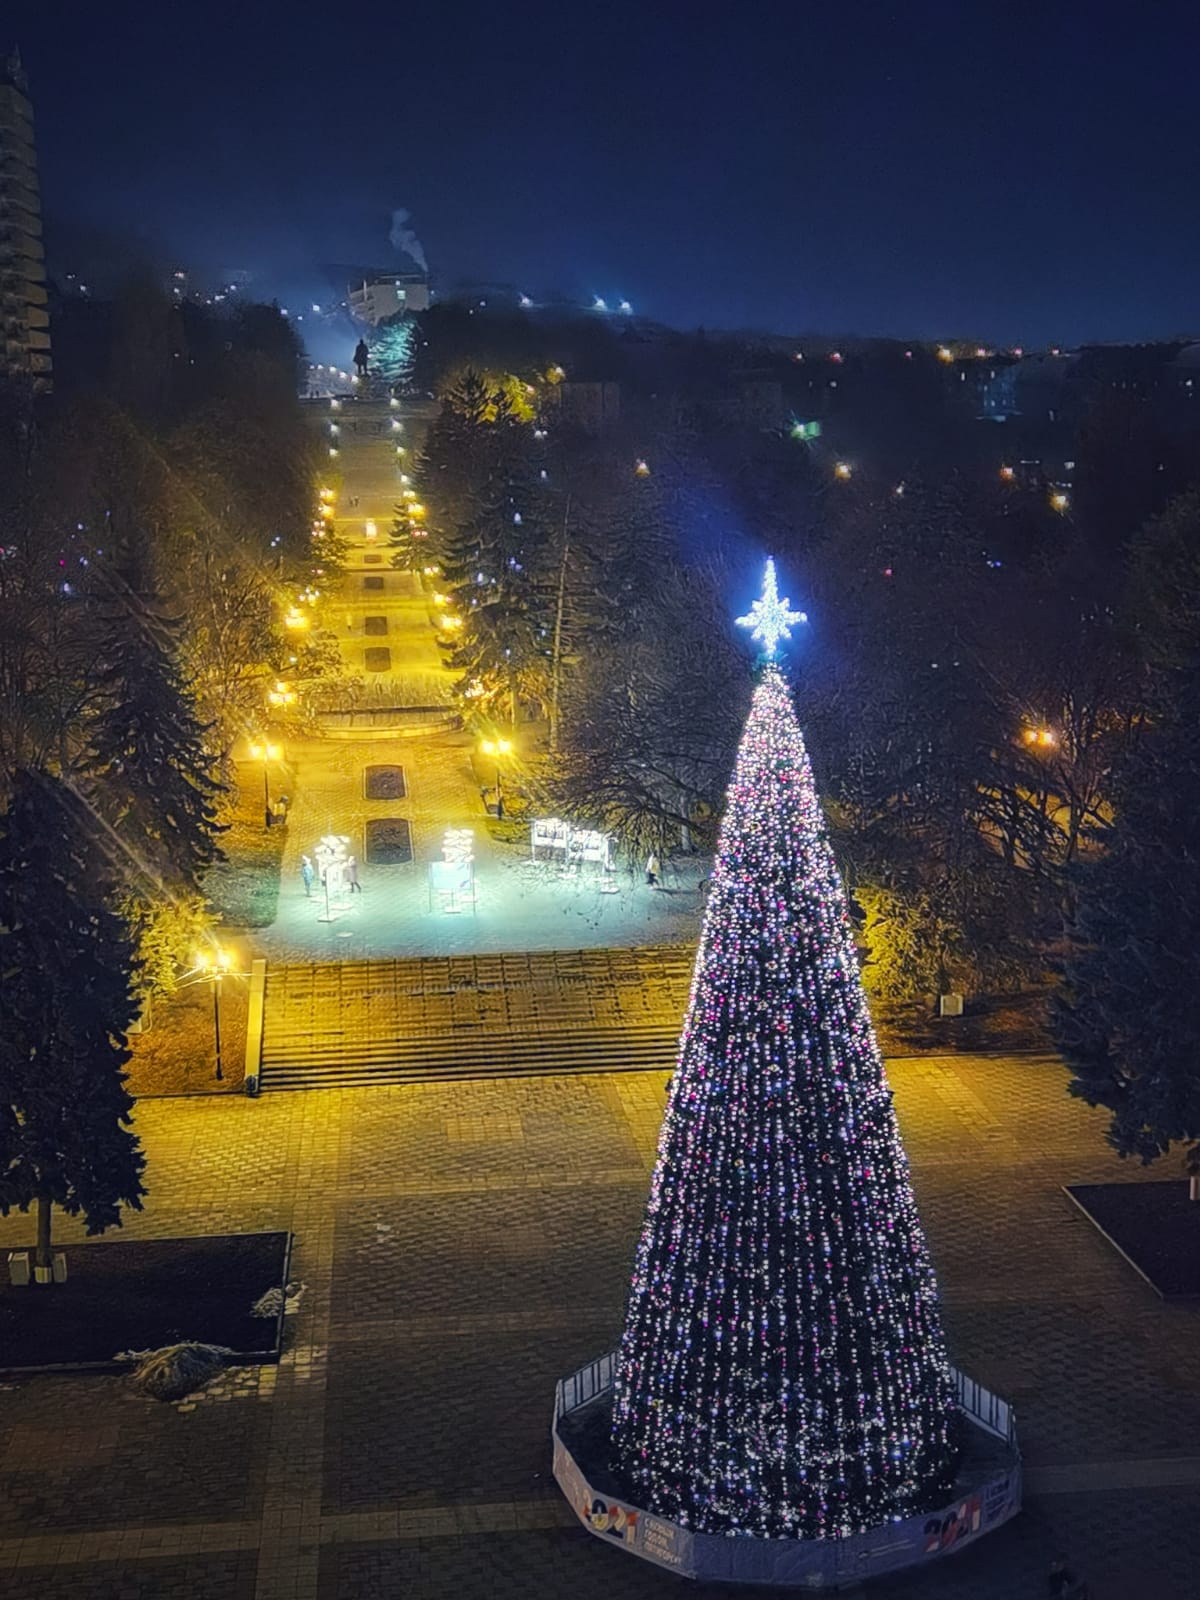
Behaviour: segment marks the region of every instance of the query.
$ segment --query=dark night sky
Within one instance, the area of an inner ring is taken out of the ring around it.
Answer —
[[[1200,328],[1200,126],[1195,77],[1200,28],[1195,0],[1116,5],[1109,0],[913,0],[912,5],[761,0],[455,4],[437,0],[338,6],[327,0],[83,4],[83,0],[15,0],[0,16],[23,50],[35,100],[45,208],[56,216],[142,231],[183,262],[250,266],[271,282],[298,283],[318,261],[392,258],[386,239],[392,207],[408,206],[438,282],[466,276],[631,300],[639,311],[674,323],[973,337],[1026,344],[1144,338]]]

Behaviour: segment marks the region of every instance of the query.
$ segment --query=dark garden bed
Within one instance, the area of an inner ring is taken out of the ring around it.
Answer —
[[[364,659],[365,669],[369,672],[385,673],[391,671],[391,653],[389,647],[367,647],[364,653]]]
[[[366,861],[373,865],[406,864],[412,860],[411,824],[405,819],[399,818],[370,819],[365,825]]]
[[[403,799],[406,795],[406,781],[403,767],[399,765],[369,765],[364,768],[364,796],[367,800],[380,801],[390,801]]]
[[[1190,1200],[1186,1179],[1172,1182],[1124,1183],[1068,1186],[1065,1191],[1109,1241],[1164,1299],[1200,1297],[1200,1202]]]
[[[64,1284],[14,1287],[9,1281],[6,1252],[0,1282],[0,1371],[62,1367],[128,1370],[114,1358],[123,1351],[155,1349],[181,1341],[197,1341],[230,1347],[245,1364],[278,1361],[282,1316],[253,1317],[250,1308],[271,1288],[285,1288],[292,1238],[286,1231],[162,1240],[97,1242],[64,1246],[69,1276]]]
[[[387,636],[389,630],[388,625],[388,619],[386,615],[369,615],[364,618],[364,635],[371,637],[382,637]]]
[[[171,997],[154,1003],[148,1030],[131,1038],[131,1056],[126,1068],[126,1087],[137,1098],[169,1095],[239,1093],[243,1090],[249,980],[238,972],[222,979],[220,1003],[223,1078],[215,1077],[215,1039],[211,983],[201,982],[187,985]],[[250,957],[234,945],[239,966],[248,968]]]
[[[262,766],[239,766],[239,787],[235,804],[221,817],[226,829],[219,840],[225,859],[215,864],[205,879],[205,892],[225,927],[250,929],[271,926],[277,915],[281,861],[287,838],[286,826],[265,827]],[[272,797],[281,791],[290,792],[287,772],[281,767],[272,768]]]

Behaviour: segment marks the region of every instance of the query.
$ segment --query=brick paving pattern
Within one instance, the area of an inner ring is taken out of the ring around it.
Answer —
[[[217,1230],[291,1228],[296,1234],[293,1276],[304,1283],[280,1367],[226,1374],[194,1401],[169,1407],[134,1396],[119,1377],[52,1377],[0,1385],[0,1594],[7,1600],[138,1600],[177,1595],[202,1600],[444,1600],[649,1600],[708,1595],[606,1547],[577,1526],[551,1480],[548,1429],[554,1379],[610,1346],[616,1334],[663,1103],[663,1073],[309,1092],[262,1099],[147,1101],[136,1112],[149,1157],[147,1211],[128,1218],[127,1235],[150,1238]],[[1104,1149],[1101,1117],[1065,1097],[1063,1071],[1050,1059],[957,1058],[896,1061],[890,1068],[918,1195],[941,1280],[955,1361],[1016,1404],[1030,1487],[1026,1512],[1001,1533],[935,1568],[871,1586],[881,1600],[1006,1600],[1043,1594],[1047,1563],[1062,1549],[1088,1577],[1095,1600],[1195,1600],[1195,1521],[1200,1499],[1200,1308],[1161,1303],[1060,1193],[1063,1182],[1139,1178]],[[28,1241],[28,1219],[0,1219],[0,1247]]]

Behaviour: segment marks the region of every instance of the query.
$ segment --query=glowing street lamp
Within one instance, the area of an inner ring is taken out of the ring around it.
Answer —
[[[650,476],[651,470],[646,460],[640,457],[636,462],[634,470],[636,475],[642,478]]]
[[[265,740],[250,744],[248,752],[251,760],[263,762],[264,828],[270,829],[272,817],[269,791],[269,763],[281,759],[282,752],[280,746]]]
[[[481,740],[480,751],[484,756],[495,759],[497,764],[495,789],[497,798],[497,818],[503,819],[503,801],[501,760],[511,755],[514,743],[509,739],[501,737],[489,737]]]
[[[284,616],[283,620],[285,628],[295,631],[304,631],[311,625],[309,617],[293,605]]]
[[[232,969],[233,959],[232,954],[216,944],[197,953],[196,969],[202,974],[210,978],[212,983],[215,1054],[215,1076],[218,1081],[223,1081],[223,1069],[220,1024],[220,992],[222,978]]]
[[[1002,481],[1010,482],[1015,479],[1015,469],[1010,465],[1001,465],[999,471],[999,475]]]
[[[852,468],[848,463],[839,461],[834,468],[834,474],[839,480],[848,481],[852,476]]]
[[[1057,737],[1053,730],[1047,726],[1027,726],[1023,734],[1024,742],[1031,747],[1041,750],[1054,748],[1057,744]]]
[[[1050,497],[1050,505],[1056,512],[1063,513],[1069,508],[1070,502],[1069,496],[1064,491],[1056,491]]]
[[[276,707],[286,707],[295,703],[297,696],[295,689],[291,684],[283,680],[277,680],[272,690],[268,692],[267,699],[269,704]]]

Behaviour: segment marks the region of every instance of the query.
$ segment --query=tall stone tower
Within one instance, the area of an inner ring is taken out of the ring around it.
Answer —
[[[0,63],[0,367],[5,373],[31,377],[35,388],[49,388],[51,381],[51,356],[40,203],[32,113],[26,77],[16,50]]]

